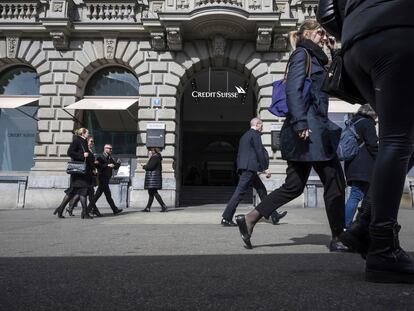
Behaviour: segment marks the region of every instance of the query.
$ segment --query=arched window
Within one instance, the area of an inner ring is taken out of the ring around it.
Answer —
[[[137,126],[138,106],[134,104],[126,110],[86,110],[84,117],[85,124],[95,139],[96,152],[102,152],[104,144],[113,144],[113,153],[118,155],[131,156],[135,157],[137,141]],[[107,67],[96,72],[89,80],[86,86],[84,94],[84,98],[103,98],[108,97],[110,100],[107,105],[123,98],[133,97],[138,98],[139,92],[139,82],[137,78],[133,73],[122,67]]]
[[[34,164],[34,148],[36,140],[37,129],[36,114],[37,116],[38,104],[36,98],[39,94],[39,89],[40,85],[38,76],[35,70],[26,66],[14,66],[0,73],[0,97],[1,101],[7,104],[16,99],[24,102],[26,98],[28,104],[10,106],[15,108],[4,108],[0,109],[0,147],[0,171],[26,171],[31,169]]]

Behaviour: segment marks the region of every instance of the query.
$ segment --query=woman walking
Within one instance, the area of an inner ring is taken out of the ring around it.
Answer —
[[[378,151],[378,137],[376,131],[375,124],[376,114],[368,103],[360,107],[357,113],[350,121],[354,126],[356,132],[359,138],[358,143],[360,146],[358,153],[352,160],[345,162],[345,174],[347,183],[351,188],[350,195],[345,206],[345,225],[347,228],[351,225],[359,203],[363,200],[367,193],[370,185],[373,170],[376,156]]]
[[[58,213],[58,218],[64,218],[63,213],[65,206],[73,199],[75,200],[79,198],[82,208],[81,219],[89,219],[93,218],[89,214],[87,208],[86,199],[89,190],[92,184],[94,161],[93,153],[90,152],[88,147],[87,140],[89,133],[88,129],[84,128],[80,128],[75,133],[76,135],[73,140],[68,149],[67,155],[74,161],[85,161],[86,165],[86,169],[85,174],[79,175],[71,175],[69,188],[65,190],[66,194],[59,207],[54,211],[54,215]]]
[[[282,158],[287,160],[287,166],[285,183],[278,189],[269,194],[255,209],[246,215],[237,215],[236,220],[243,240],[247,248],[252,248],[250,240],[255,224],[263,217],[269,217],[273,211],[302,194],[312,168],[317,172],[324,187],[324,200],[332,237],[329,247],[330,251],[347,251],[346,247],[339,241],[338,237],[344,228],[345,196],[344,198],[345,182],[340,162],[337,157],[336,152],[340,137],[341,129],[328,119],[328,95],[321,91],[321,86],[326,73],[324,66],[328,64],[328,58],[321,48],[328,40],[325,32],[315,20],[306,20],[297,31],[291,34],[291,45],[297,47],[291,57],[287,75],[286,86],[287,103],[289,111],[281,131],[281,146]],[[302,94],[306,78],[308,74],[309,64],[312,83],[310,89],[309,102],[305,104]],[[332,49],[332,43],[328,43]]]
[[[161,206],[161,212],[167,212],[167,208],[157,190],[162,189],[162,157],[159,148],[150,148],[148,153],[150,158],[146,165],[141,165],[146,172],[145,176],[144,189],[148,190],[149,197],[147,205],[143,212],[150,212],[153,201],[155,197],[158,202]]]

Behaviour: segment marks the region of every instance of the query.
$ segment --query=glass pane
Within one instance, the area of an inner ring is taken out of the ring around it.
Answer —
[[[40,86],[39,79],[36,72],[32,69],[28,67],[24,66],[17,66],[12,68],[1,74],[0,79],[0,95],[39,95],[39,90]]]
[[[115,67],[108,67],[110,68],[105,68],[97,72],[89,81],[86,88],[84,96],[139,96],[139,82],[133,73],[128,71],[123,68]]]
[[[29,171],[34,165],[34,149],[37,131],[37,121],[14,109],[0,109],[0,171]],[[38,107],[30,106],[25,106],[18,108],[32,116],[36,117]]]

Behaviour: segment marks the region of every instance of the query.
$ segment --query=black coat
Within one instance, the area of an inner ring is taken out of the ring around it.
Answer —
[[[321,86],[325,77],[326,71],[324,67],[312,51],[307,49],[311,55],[312,65],[311,76],[312,84],[310,90],[310,106],[306,108],[303,103],[302,96],[302,92],[306,76],[307,56],[304,50],[294,52],[289,67],[286,84],[287,103],[289,112],[282,127],[280,139],[282,158],[286,160],[293,161],[313,162],[316,161],[327,161],[336,157],[336,152],[340,138],[341,128],[328,119],[328,95],[321,90]],[[308,128],[311,129],[310,139],[305,141],[298,136],[298,131]]]
[[[98,176],[100,181],[109,182],[110,178],[112,177],[113,171],[119,169],[120,165],[120,163],[116,162],[110,155],[106,155],[105,153],[98,155],[96,160],[100,163],[97,166],[98,172]],[[109,167],[108,164],[115,164],[114,168]]]
[[[75,136],[73,140],[68,149],[67,154],[73,161],[85,161],[84,152],[90,153],[86,159],[86,175],[71,175],[71,182],[70,187],[83,188],[87,188],[93,185],[94,154],[89,151],[88,145],[86,140],[79,136]]]
[[[152,155],[147,164],[143,166],[143,168],[146,172],[145,176],[144,189],[162,189],[162,157],[160,153],[155,153],[157,154]]]
[[[351,181],[357,181],[370,182],[372,175],[376,157],[378,150],[378,138],[375,127],[375,121],[369,116],[358,113],[352,120],[353,123],[361,119],[355,126],[355,129],[360,138],[358,144],[365,143],[360,149],[357,155],[350,161],[345,162],[345,174],[348,185],[351,185]]]
[[[262,172],[268,169],[269,163],[269,157],[267,152],[262,143],[261,134],[258,130],[250,129],[240,138],[237,159],[237,168],[240,170],[248,170],[258,172],[258,171]]]
[[[343,26],[341,43],[344,49],[346,49],[356,40],[379,30],[397,27],[414,27],[414,20],[413,16],[414,8],[414,0],[348,0],[348,1],[345,11],[345,18]],[[337,0],[335,1],[342,2],[347,0]]]

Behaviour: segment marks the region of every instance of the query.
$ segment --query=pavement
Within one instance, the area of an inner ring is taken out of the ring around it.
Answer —
[[[220,205],[203,206],[172,209],[167,213],[159,213],[155,206],[150,214],[131,208],[116,216],[103,208],[104,217],[91,220],[80,220],[80,210],[75,211],[76,216],[59,219],[48,209],[0,210],[0,310],[292,310],[414,310],[414,286],[401,284],[373,284],[364,281],[364,261],[356,254],[330,253],[327,246],[331,239],[324,208],[287,208],[288,214],[277,226],[265,221],[256,226],[252,239],[253,250],[243,248],[237,227],[223,227],[219,224],[224,206]],[[400,209],[399,220],[402,226],[400,237],[401,245],[414,255],[414,209]],[[238,207],[238,213],[247,213],[251,208],[247,204]]]

